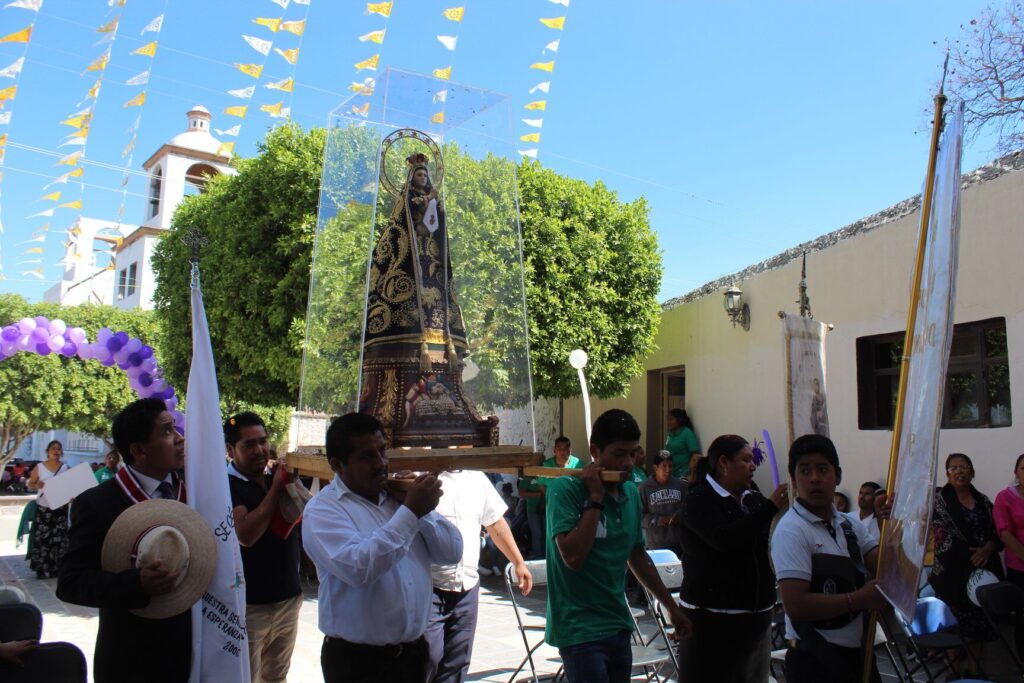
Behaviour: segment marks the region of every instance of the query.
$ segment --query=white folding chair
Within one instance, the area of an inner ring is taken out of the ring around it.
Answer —
[[[509,679],[509,683],[513,682],[518,674],[529,664],[534,683],[540,683],[533,657],[535,652],[544,642],[545,621],[533,622],[527,620],[517,599],[518,589],[518,578],[515,573],[515,566],[510,562],[503,573],[508,593],[516,618],[518,627],[527,653]],[[547,587],[546,559],[528,561],[525,564],[533,578],[533,588]],[[530,642],[530,633],[539,634],[540,638],[534,643]],[[561,666],[557,673],[552,675],[556,681],[561,672]]]
[[[646,648],[652,648],[654,639],[660,634],[664,644],[664,648],[658,647],[653,649],[660,657],[662,662],[670,662],[678,675],[678,666],[676,645],[669,635],[675,631],[669,621],[667,611],[649,591],[644,586],[644,593],[659,633],[642,644]],[[666,587],[672,592],[678,591],[682,583],[683,571],[679,558],[670,550],[659,549],[647,551],[658,572],[659,576]],[[639,660],[634,652],[634,665]],[[637,623],[637,631],[639,634],[639,625],[634,617],[634,622]]]

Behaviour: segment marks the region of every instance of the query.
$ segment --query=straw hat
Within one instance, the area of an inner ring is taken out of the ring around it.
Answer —
[[[101,551],[101,565],[104,570],[115,573],[147,565],[157,560],[161,561],[163,567],[179,572],[179,578],[173,590],[167,594],[151,597],[148,606],[130,611],[143,618],[162,619],[177,615],[189,609],[204,593],[211,582],[216,568],[216,544],[213,532],[200,514],[185,504],[173,500],[153,499],[132,505],[118,516],[106,534]]]

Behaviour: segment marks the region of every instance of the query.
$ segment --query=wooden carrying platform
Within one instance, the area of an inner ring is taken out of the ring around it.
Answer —
[[[438,472],[460,470],[503,471],[517,471],[522,468],[530,468],[543,462],[545,456],[530,449],[516,446],[497,446],[493,447],[467,447],[445,448],[413,447],[392,448],[386,451],[391,473],[405,470]],[[301,475],[329,479],[334,475],[323,453],[300,452],[287,454],[287,468]],[[552,476],[548,467],[546,476]]]

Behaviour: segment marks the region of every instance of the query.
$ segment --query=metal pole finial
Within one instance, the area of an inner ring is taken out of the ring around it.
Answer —
[[[199,270],[200,254],[202,247],[208,243],[208,239],[202,231],[196,228],[190,228],[182,234],[181,239],[184,244],[189,247],[190,251],[191,273],[191,288],[199,288]]]

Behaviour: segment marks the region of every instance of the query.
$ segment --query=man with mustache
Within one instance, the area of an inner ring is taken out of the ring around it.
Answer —
[[[298,529],[272,524],[290,478],[279,464],[268,477],[265,473],[271,450],[263,420],[256,413],[244,412],[230,418],[224,425],[225,444],[229,458],[228,475],[236,532],[240,543],[246,586],[246,624],[249,648],[250,670],[253,683],[285,683],[297,634],[297,624],[302,601],[302,592],[299,578],[300,536]]]
[[[424,636],[432,599],[431,565],[455,565],[464,553],[461,532],[435,510],[443,491],[436,475],[420,474],[401,501],[388,493],[386,443],[380,421],[368,414],[350,413],[335,419],[326,433],[326,457],[336,477],[307,504],[304,514],[303,546],[317,567],[320,584],[318,598],[319,628],[325,635],[320,657],[325,683],[394,681],[423,682],[427,674],[428,649]]]

